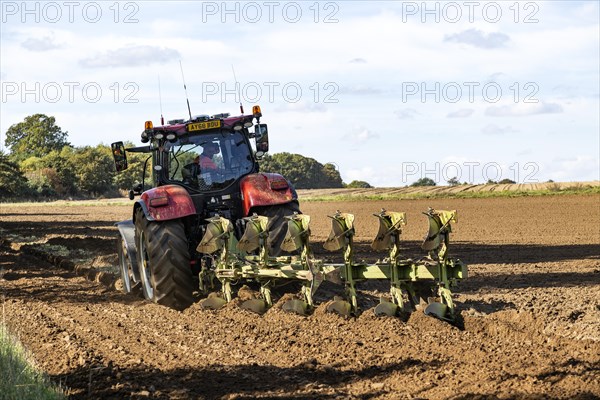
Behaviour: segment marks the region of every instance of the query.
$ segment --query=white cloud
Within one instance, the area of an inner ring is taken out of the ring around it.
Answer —
[[[367,127],[359,126],[361,127],[356,127],[353,131],[343,136],[343,139],[351,142],[355,144],[362,144],[366,142],[374,140],[379,138],[379,135],[366,128]]]
[[[365,64],[368,62],[363,58],[354,58],[349,61],[349,63],[354,64]]]
[[[299,113],[316,112],[322,113],[327,112],[327,108],[324,104],[307,102],[308,101],[300,101],[293,103],[286,102],[282,105],[275,108],[275,112],[295,112]]]
[[[382,93],[382,90],[378,89],[378,88],[361,85],[356,86],[344,86],[339,89],[339,94],[362,95],[378,95]]]
[[[45,36],[41,38],[30,37],[21,43],[22,47],[28,50],[38,52],[42,52],[60,48],[63,46],[56,44],[54,38],[49,36]]]
[[[506,77],[507,75],[502,72],[497,72],[492,74],[487,78],[488,83],[489,82],[496,82],[502,78]]]
[[[378,171],[374,168],[370,166],[366,166],[361,168],[355,169],[349,169],[345,174],[344,172],[345,177],[344,181],[349,183],[355,180],[361,181],[365,181],[373,186],[377,186],[377,182],[381,182],[380,175],[380,171]]]
[[[539,103],[520,103],[508,105],[496,106],[492,106],[486,109],[485,115],[496,117],[517,117],[541,114],[555,114],[564,112],[562,105],[555,103],[537,102]]]
[[[471,109],[461,109],[456,111],[447,114],[447,118],[465,118],[469,117],[473,114],[475,110]]]
[[[412,119],[417,115],[419,115],[419,112],[411,108],[405,108],[407,109],[403,109],[394,111],[394,113],[398,119]]]
[[[555,181],[581,181],[600,180],[600,163],[598,157],[595,157],[587,155],[576,155],[578,156],[555,158],[544,169],[545,174],[549,179],[553,179]]]
[[[521,151],[517,152],[516,155],[521,156],[529,155],[533,154],[533,150],[530,148],[526,148]]]
[[[502,127],[500,127],[494,124],[489,124],[482,129],[482,133],[486,135],[503,135],[509,133],[515,133],[520,131],[514,129],[510,126]]]
[[[177,50],[170,48],[146,45],[133,45],[114,50],[110,50],[105,53],[88,58],[80,60],[80,65],[85,68],[121,67],[144,66],[154,63],[164,63],[182,57]]]
[[[447,42],[452,42],[468,44],[478,48],[491,49],[505,47],[510,38],[508,35],[501,33],[493,32],[486,35],[483,31],[476,29],[470,29],[454,34],[445,36],[444,41]]]

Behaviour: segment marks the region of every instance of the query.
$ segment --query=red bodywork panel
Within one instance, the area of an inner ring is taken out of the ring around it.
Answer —
[[[243,211],[245,216],[248,216],[251,208],[257,206],[263,206],[283,204],[287,203],[297,198],[295,192],[284,177],[278,174],[272,173],[258,173],[245,176],[240,182],[240,187],[243,198]]]
[[[196,210],[192,200],[188,192],[183,187],[176,185],[165,185],[148,190],[143,193],[140,201],[144,203],[146,213],[149,220],[163,221],[176,219],[196,214]],[[156,206],[160,204],[166,204],[164,205]]]

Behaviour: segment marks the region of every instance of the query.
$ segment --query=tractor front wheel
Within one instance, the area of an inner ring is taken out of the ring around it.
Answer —
[[[143,292],[145,298],[156,303],[178,310],[182,310],[188,307],[193,301],[193,278],[190,267],[190,258],[187,240],[183,224],[181,220],[173,220],[160,222],[148,221],[142,210],[140,209],[136,212],[135,231],[135,238],[138,252],[138,264]]]

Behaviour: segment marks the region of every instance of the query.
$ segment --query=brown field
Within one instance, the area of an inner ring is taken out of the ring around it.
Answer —
[[[375,318],[371,309],[384,285],[363,285],[361,316],[348,319],[325,313],[321,305],[308,317],[285,314],[276,306],[260,317],[230,305],[218,312],[203,310],[196,304],[180,313],[116,291],[104,274],[100,283],[78,265],[112,272],[116,263],[113,223],[130,217],[131,206],[0,205],[0,293],[5,323],[33,353],[38,365],[75,398],[182,398],[219,399],[282,398],[305,399],[495,399],[548,398],[583,399],[600,398],[600,195],[564,195],[508,198],[413,200],[355,202],[308,202],[301,205],[304,213],[311,215],[314,247],[319,257],[333,258],[320,247],[328,232],[329,216],[337,209],[356,214],[358,257],[373,260],[379,257],[368,248],[377,228],[377,219],[370,214],[383,209],[408,213],[408,224],[404,232],[403,250],[407,256],[419,256],[419,243],[428,227],[421,213],[429,207],[458,210],[458,224],[453,226],[451,254],[468,263],[470,276],[454,293],[460,315],[459,328],[415,312],[406,322],[396,318]],[[56,254],[54,265],[31,255],[35,248]],[[338,288],[326,288],[316,298],[322,302]]]

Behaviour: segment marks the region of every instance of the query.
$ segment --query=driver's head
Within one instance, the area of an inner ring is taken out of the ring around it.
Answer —
[[[220,151],[219,145],[217,143],[211,142],[207,142],[203,147],[203,154],[212,156],[213,155],[218,154]]]

